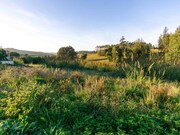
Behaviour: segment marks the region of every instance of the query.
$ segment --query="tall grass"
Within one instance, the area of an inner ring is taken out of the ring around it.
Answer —
[[[143,66],[137,63],[133,66],[135,67],[126,65],[123,72],[126,72],[126,78],[122,78],[111,76],[103,76],[96,74],[91,74],[84,72],[60,69],[48,68],[7,67],[1,69],[0,74],[0,134],[50,134],[115,134],[178,134],[180,129],[179,123],[180,109],[180,86],[178,82],[165,82],[155,77],[149,77],[153,69],[154,64],[148,66],[149,74],[146,74]]]

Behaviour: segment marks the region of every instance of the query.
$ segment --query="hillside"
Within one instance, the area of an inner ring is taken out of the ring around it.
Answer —
[[[38,52],[34,51],[20,50],[12,48],[4,48],[4,49],[9,51],[12,52],[16,52],[20,54],[21,55],[27,54],[31,56],[48,56],[53,55],[56,53],[52,53]]]

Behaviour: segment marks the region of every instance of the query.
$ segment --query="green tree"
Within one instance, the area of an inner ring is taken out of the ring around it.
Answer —
[[[36,57],[32,57],[32,63],[35,64],[43,64],[45,61],[43,57],[38,56]]]
[[[158,44],[159,48],[163,50],[164,48],[163,41],[163,37],[164,36],[160,35],[158,40]]]
[[[0,60],[7,60],[7,59],[6,56],[7,58],[6,51],[4,49],[0,49]]]
[[[126,42],[125,41],[125,38],[126,37],[122,36],[119,42],[122,43]]]
[[[166,54],[166,60],[169,62],[176,64],[180,64],[180,27],[178,27],[175,32],[175,33],[170,35],[169,45],[167,49],[168,50]]]
[[[87,58],[87,53],[83,53],[79,55],[79,59],[83,61]]]
[[[117,51],[118,47],[117,46],[113,46],[112,49],[112,60],[115,62],[119,61],[118,60],[117,55]]]
[[[60,48],[58,52],[57,53],[57,60],[61,62],[71,62],[75,61],[77,57],[77,53],[75,51],[73,47],[69,46],[65,47]]]
[[[131,47],[124,47],[124,51],[123,56],[124,61],[128,62],[133,60],[133,51],[129,48]]]
[[[106,57],[108,57],[109,61],[112,61],[113,59],[112,55],[112,51],[113,47],[111,46],[107,48],[106,51]]]
[[[141,39],[137,39],[134,43],[134,45],[132,47],[133,54],[133,58],[134,60],[138,60],[142,59],[149,58],[150,52],[150,46],[145,42]]]
[[[122,46],[114,46],[112,49],[112,58],[114,62],[119,63],[123,61],[123,50]]]
[[[166,52],[167,52],[169,45],[169,38],[170,34],[168,33],[168,29],[166,26],[163,31],[163,35],[160,35],[158,42],[159,48],[165,51]]]
[[[26,54],[24,55],[26,56],[21,57],[21,61],[22,60],[24,64],[29,64],[33,63],[33,58],[30,56]]]
[[[20,56],[20,54],[16,52],[10,52],[10,57],[13,58],[19,58]]]

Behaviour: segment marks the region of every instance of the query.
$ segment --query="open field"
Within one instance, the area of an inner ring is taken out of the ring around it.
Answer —
[[[180,130],[180,111],[180,86],[179,82],[165,82],[155,78],[148,78],[137,71],[135,77],[134,72],[129,73],[125,78],[107,76],[95,74],[96,72],[90,74],[86,72],[48,68],[40,67],[1,67],[0,74],[0,123],[0,134],[43,134],[47,135],[70,134],[147,134],[177,134]]]
[[[93,54],[88,54],[86,60],[85,59],[86,64],[84,64],[88,67],[92,67],[90,66],[95,67],[98,65],[98,67],[115,67],[116,64],[114,62],[110,62],[107,57],[103,56],[100,56],[96,53],[91,53]]]
[[[96,53],[92,54],[88,54],[86,60],[87,61],[100,61],[98,62],[105,61],[110,61],[106,58],[108,57],[102,56],[100,56]]]

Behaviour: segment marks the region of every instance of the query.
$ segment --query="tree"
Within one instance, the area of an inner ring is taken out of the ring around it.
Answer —
[[[117,62],[119,63],[123,61],[124,59],[123,60],[124,56],[123,58],[124,54],[123,55],[124,52],[122,47],[119,47],[117,50],[117,59],[118,57]]]
[[[158,42],[159,48],[165,51],[166,53],[167,51],[167,49],[169,45],[169,38],[170,34],[168,33],[168,29],[166,26],[163,31],[163,35],[160,35]]]
[[[19,58],[20,56],[20,54],[16,52],[10,52],[11,59],[12,58]]]
[[[112,55],[112,51],[113,47],[111,45],[110,47],[106,49],[106,57],[108,57],[109,61],[112,61],[113,59]]]
[[[7,55],[5,50],[4,49],[0,49],[0,60],[6,60],[7,59]]]
[[[112,58],[114,62],[119,63],[123,61],[123,48],[120,46],[114,46],[112,49]]]
[[[80,60],[83,61],[87,58],[87,53],[83,53],[78,55]]]
[[[169,43],[169,45],[167,49],[168,50],[166,54],[166,60],[171,63],[176,64],[180,64],[180,27],[178,27],[175,32],[174,34],[170,34]]]
[[[24,64],[29,64],[33,63],[33,58],[30,56],[26,54],[24,55],[26,56],[21,57],[21,61],[22,60]]]
[[[143,58],[149,58],[150,52],[150,46],[145,42],[141,39],[137,39],[134,43],[133,47],[132,45],[132,49],[134,56],[132,57],[136,60],[141,58],[145,59]]]
[[[117,52],[118,46],[113,46],[112,49],[112,60],[115,62],[119,61],[118,60]]]
[[[82,54],[81,59],[84,60],[87,58],[87,53],[83,53],[85,54]]]
[[[43,64],[45,61],[43,57],[37,56],[36,57],[32,57],[32,63],[35,64]]]
[[[122,43],[126,42],[125,41],[125,38],[126,37],[122,36],[119,42]]]
[[[71,62],[75,61],[77,57],[77,53],[75,51],[73,47],[69,46],[65,47],[60,48],[58,52],[57,53],[57,60],[61,62]]]
[[[163,50],[164,48],[163,41],[163,37],[164,36],[160,35],[158,40],[158,44],[159,48]]]

